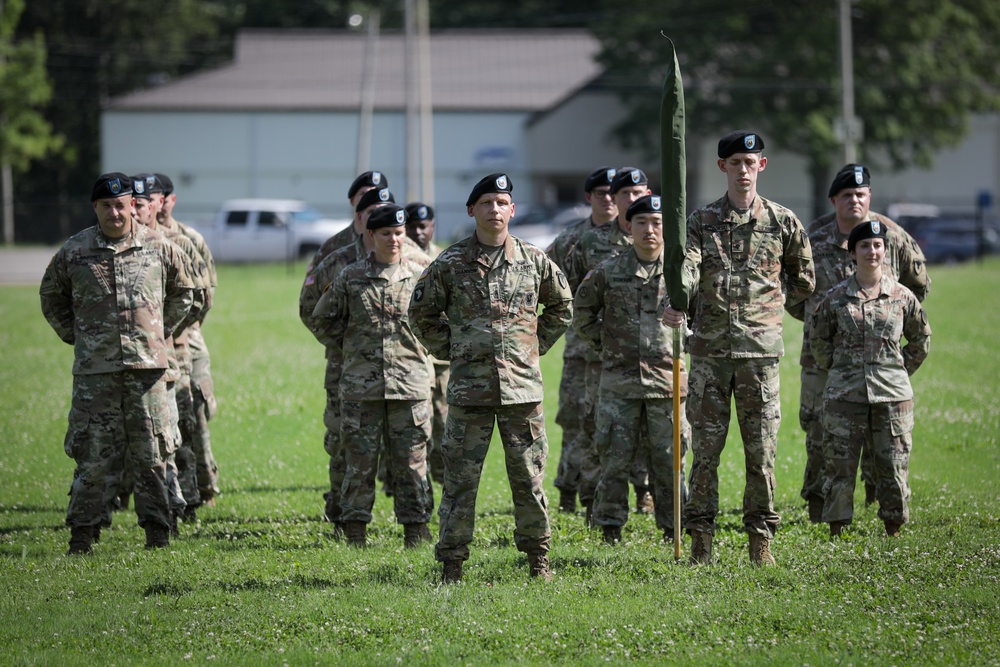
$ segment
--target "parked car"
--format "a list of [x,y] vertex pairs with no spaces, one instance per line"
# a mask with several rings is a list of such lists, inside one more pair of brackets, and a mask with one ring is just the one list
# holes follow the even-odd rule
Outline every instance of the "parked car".
[[967,216],[953,216],[923,217],[915,216],[903,219],[902,225],[917,242],[929,263],[955,263],[975,259],[981,253],[992,254],[1000,250],[1000,227],[995,219],[986,219],[981,226],[977,219]]
[[353,221],[328,219],[301,200],[275,199],[233,199],[223,203],[211,223],[206,226],[195,226],[203,234],[216,262],[286,261],[312,256],[326,239],[347,227]]
[[509,230],[511,234],[540,248],[545,250],[565,227],[571,223],[590,216],[591,210],[589,205],[581,204],[559,208],[545,208],[539,207],[530,209],[525,215],[516,215],[511,221]]

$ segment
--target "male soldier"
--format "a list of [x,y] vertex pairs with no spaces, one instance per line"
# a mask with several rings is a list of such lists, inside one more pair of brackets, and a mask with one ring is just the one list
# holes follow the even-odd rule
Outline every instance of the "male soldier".
[[[432,357],[435,374],[431,399],[433,412],[432,437],[428,449],[428,466],[430,474],[435,481],[443,484],[444,474],[444,463],[441,451],[441,446],[448,409],[446,394],[450,366],[448,360],[439,360]],[[407,216],[406,231],[408,238],[415,242],[433,261],[443,249],[433,241],[435,226],[435,216],[433,208],[420,202],[412,202],[405,207]]]
[[407,321],[407,312],[414,284],[425,266],[403,257],[406,216],[405,210],[392,204],[378,208],[368,219],[366,236],[375,250],[364,259],[345,267],[317,304],[314,315],[321,342],[338,350],[343,360],[339,388],[342,413],[341,440],[347,465],[341,493],[341,517],[349,545],[365,547],[367,524],[371,522],[375,493],[376,469],[380,451],[385,452],[394,482],[394,507],[397,521],[404,525],[404,545],[411,548],[431,539],[427,525],[432,507],[426,467],[426,448],[431,436],[431,365],[426,350],[414,335]]
[[[692,536],[691,563],[710,563],[718,506],[718,466],[729,428],[731,403],[735,397],[746,462],[746,485],[743,510],[744,526],[749,535],[750,561],[760,566],[776,563],[769,546],[781,517],[774,510],[774,465],[780,416],[778,359],[783,355],[782,318],[783,303],[803,301],[814,290],[815,278],[808,237],[792,211],[757,195],[757,178],[767,165],[762,137],[753,132],[740,130],[725,135],[718,144],[718,168],[727,175],[728,193],[718,200],[694,212],[688,219],[684,270],[694,304],[689,350],[692,359],[688,411],[693,433],[692,446],[694,459],[690,480],[690,497],[684,513],[685,526]],[[686,314],[669,306],[664,310],[664,322],[671,327],[683,327]]]
[[[220,492],[218,467],[212,451],[208,422],[214,417],[217,407],[211,370],[210,355],[202,330],[205,312],[187,330],[191,362],[191,389],[195,422],[192,434],[192,445],[196,459],[199,495],[202,506],[214,506]],[[177,229],[192,242],[204,265],[209,303],[214,299],[214,292],[218,283],[214,259],[203,236],[192,227],[176,220],[172,215],[176,202],[176,195],[172,181],[168,176],[156,172],[155,177],[162,183],[164,197],[161,211],[158,215],[159,224],[168,229]],[[189,520],[194,518],[194,508],[189,508]]]
[[373,190],[388,190],[388,180],[381,171],[366,171],[358,176],[352,183],[348,191],[348,196],[351,208],[355,213],[352,224],[343,230],[326,240],[314,256],[307,268],[306,277],[308,278],[314,268],[328,255],[336,250],[352,243],[364,236],[365,228],[365,220],[361,219],[360,213],[363,209],[359,206],[361,198]]
[[48,322],[63,341],[75,347],[74,386],[65,450],[76,462],[66,522],[71,527],[70,554],[89,554],[102,521],[110,521],[111,498],[116,492],[114,470],[126,455],[135,471],[135,509],[145,533],[147,549],[169,546],[170,511],[164,460],[176,445],[169,427],[169,411],[164,374],[168,366],[166,338],[183,322],[191,306],[193,284],[184,271],[184,262],[178,251],[155,232],[133,222],[132,183],[127,175],[116,172],[99,176],[92,189],[91,202],[99,223],[71,237],[52,258],[40,286],[41,308]]
[[[574,294],[587,274],[605,260],[630,248],[633,241],[627,230],[625,214],[629,206],[640,197],[650,194],[647,177],[642,170],[632,167],[624,167],[617,170],[610,183],[609,190],[617,210],[617,223],[596,227],[586,231],[569,254],[567,276]],[[589,528],[592,524],[593,503],[600,474],[600,458],[595,442],[596,419],[601,367],[600,357],[588,347],[585,377],[585,405],[581,423],[582,457],[579,495],[586,512],[585,523]],[[649,514],[654,511],[654,502],[649,489],[648,460],[648,448],[644,446],[638,451],[631,476],[636,496],[636,511]]]
[[[588,347],[578,336],[572,325],[566,332],[562,374],[559,389],[559,406],[555,421],[562,429],[562,444],[555,486],[560,492],[560,511],[572,513],[576,511],[576,498],[580,480],[584,443],[581,437],[581,419],[585,406],[585,383]],[[546,251],[547,256],[564,272],[568,270],[568,254],[586,231],[607,225],[618,216],[618,211],[610,191],[610,186],[616,170],[609,167],[600,167],[590,174],[585,181],[585,198],[591,208],[591,215],[570,225],[559,234]]]
[[196,287],[194,294],[195,302],[183,327],[179,327],[169,341],[171,345],[171,369],[167,376],[168,390],[174,400],[179,437],[177,452],[167,461],[168,475],[175,471],[183,500],[175,509],[171,529],[173,535],[178,536],[176,520],[194,521],[196,508],[202,504],[197,475],[197,458],[194,450],[193,435],[196,425],[191,379],[192,365],[189,337],[190,328],[203,317],[211,305],[211,291],[208,284],[207,265],[189,238],[183,235],[177,227],[169,228],[159,222],[164,201],[164,186],[154,173],[141,173],[132,177],[138,222],[160,233],[180,250],[187,263],[188,271]]
[[[602,361],[597,422],[597,447],[600,453],[601,470],[593,512],[594,522],[602,527],[605,541],[613,545],[621,540],[621,529],[628,519],[628,483],[631,466],[636,454],[640,425],[646,425],[656,492],[655,511],[657,524],[663,531],[665,540],[672,540],[674,532],[673,497],[673,376],[672,335],[660,319],[667,293],[663,270],[663,232],[661,198],[647,194],[631,204],[625,214],[629,232],[634,240],[633,247],[603,262],[590,272],[578,289],[574,301],[574,321],[580,336],[600,354]],[[689,427],[682,414],[682,455],[687,450]],[[684,376],[681,392],[686,395],[688,385]],[[685,494],[682,463],[682,499]]]
[[546,353],[568,326],[572,315],[572,294],[561,271],[543,252],[509,234],[508,225],[515,212],[509,176],[497,172],[478,181],[466,202],[468,215],[476,219],[476,232],[442,252],[418,280],[409,309],[411,326],[433,356],[452,362],[448,391],[449,411],[442,448],[445,460],[444,492],[439,510],[440,536],[434,552],[437,560],[443,562],[443,582],[460,582],[474,531],[476,496],[495,421],[499,427],[514,504],[516,547],[528,555],[531,576],[551,579],[547,553],[551,539],[546,498],[542,487],[547,449],[542,403],[543,393],[539,356]]
[[[810,317],[829,290],[853,274],[856,269],[847,247],[849,233],[859,224],[874,219],[880,222],[885,231],[884,270],[913,292],[922,302],[931,287],[923,254],[914,240],[896,223],[885,216],[870,211],[871,191],[869,170],[863,165],[847,164],[834,177],[828,195],[835,210],[810,223],[808,230],[816,273],[816,289],[805,302],[785,306],[789,313],[804,322],[803,341],[800,359],[801,381],[799,423],[806,434],[806,450],[807,458],[801,496],[808,504],[809,521],[821,523],[824,504],[824,469],[822,410],[827,371],[818,367],[812,354],[809,338]],[[875,488],[868,449],[862,450],[862,476],[865,481],[867,505],[875,501]]]
[[[340,516],[340,495],[345,469],[344,454],[340,438],[340,419],[341,415],[338,388],[342,358],[339,350],[331,346],[326,346],[327,361],[324,382],[327,398],[323,419],[326,427],[324,438],[324,449],[330,456],[328,472],[331,486],[324,494],[325,505],[324,519],[334,524],[334,536],[339,538],[343,528]],[[367,237],[360,235],[344,245],[338,247],[325,256],[316,266],[310,265],[300,293],[299,306],[300,319],[306,327],[315,334],[313,318],[313,312],[322,294],[332,283],[338,273],[349,264],[364,258],[369,253],[363,248]],[[356,219],[365,224],[374,210],[389,203],[394,203],[394,198],[388,188],[374,189],[368,188],[364,194],[356,197]],[[341,252],[337,261],[331,258]],[[339,234],[330,239],[336,239]]]

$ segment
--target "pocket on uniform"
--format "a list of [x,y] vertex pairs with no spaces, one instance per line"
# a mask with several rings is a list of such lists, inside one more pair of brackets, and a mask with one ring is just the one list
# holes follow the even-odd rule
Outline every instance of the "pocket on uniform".
[[67,456],[75,459],[83,453],[86,442],[87,443],[90,415],[86,412],[72,407],[69,416],[69,423],[64,442],[64,449]]
[[914,418],[913,405],[912,401],[906,401],[894,407],[890,414],[890,427],[892,436],[899,437],[911,433],[914,426]]
[[431,417],[430,401],[428,400],[414,402],[411,408],[412,416],[414,425],[419,426],[427,422]]
[[194,383],[194,387],[199,393],[205,405],[206,420],[210,420],[215,416],[217,409],[216,400],[214,394],[214,384],[212,378],[208,377],[200,380]]

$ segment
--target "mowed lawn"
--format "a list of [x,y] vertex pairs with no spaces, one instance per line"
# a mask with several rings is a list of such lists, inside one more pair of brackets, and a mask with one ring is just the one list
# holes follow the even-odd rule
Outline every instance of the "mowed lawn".
[[[874,508],[865,509],[859,489],[855,522],[841,541],[829,542],[826,525],[810,525],[798,494],[804,462],[803,439],[797,420],[799,323],[787,320],[777,478],[781,527],[773,546],[779,565],[771,570],[750,568],[742,525],[743,459],[734,423],[721,470],[721,529],[716,540],[716,565],[696,568],[677,562],[649,516],[632,515],[620,546],[610,548],[575,515],[553,513],[553,583],[528,581],[526,559],[513,547],[513,514],[499,443],[491,450],[479,496],[475,541],[463,584],[441,588],[431,546],[405,552],[389,499],[379,494],[368,550],[354,550],[334,541],[321,515],[327,460],[322,447],[323,352],[297,319],[297,297],[303,266],[223,266],[214,309],[206,324],[220,409],[211,429],[224,494],[166,550],[147,553],[133,512],[120,512],[91,557],[68,557],[64,515],[73,467],[62,448],[70,399],[72,350],[55,336],[40,314],[36,287],[0,287],[0,665],[281,664],[673,664],[819,665],[1000,664],[1000,359],[1000,261],[981,264],[932,268],[933,290],[926,304],[934,334],[930,358],[914,378],[918,410],[911,463],[912,519],[899,540],[886,539]],[[562,437],[554,422],[562,343],[544,359],[550,451],[546,483],[552,508],[559,497],[552,486]]]

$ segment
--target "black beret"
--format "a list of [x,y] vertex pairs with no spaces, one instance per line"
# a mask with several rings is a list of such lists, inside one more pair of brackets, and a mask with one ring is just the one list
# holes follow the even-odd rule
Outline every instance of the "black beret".
[[644,172],[640,169],[632,167],[624,167],[617,170],[611,181],[610,188],[611,195],[615,194],[625,187],[630,187],[636,185],[648,185],[648,180]]
[[876,220],[870,220],[856,225],[851,231],[848,238],[848,248],[849,252],[853,252],[857,243],[863,240],[873,238],[880,238],[885,239],[886,235],[885,229],[885,225]]
[[588,176],[585,182],[585,192],[592,192],[595,188],[606,185],[610,186],[616,173],[616,169],[604,166],[597,169]]
[[737,130],[727,134],[719,141],[718,150],[718,158],[725,159],[736,153],[759,153],[763,151],[765,145],[763,139],[759,134],[746,130]]
[[369,217],[365,227],[369,230],[374,230],[387,227],[396,227],[403,226],[407,219],[406,209],[394,204],[389,204],[375,209]]
[[162,191],[165,196],[171,195],[174,191],[174,186],[171,179],[164,174],[160,173],[154,173],[155,177],[159,180],[162,186]]
[[503,173],[493,173],[481,179],[473,188],[466,203],[467,207],[473,206],[483,194],[505,193],[509,194],[512,193],[513,186],[511,181],[507,175]]
[[847,188],[870,187],[870,174],[868,169],[862,165],[854,164],[848,164],[843,167],[835,176],[828,192],[828,197],[833,197],[842,190]]
[[408,222],[413,223],[422,220],[432,220],[436,217],[433,208],[420,202],[414,202],[409,204],[405,208]]
[[373,205],[383,203],[394,203],[395,200],[388,188],[368,190],[361,198],[358,203],[355,210],[359,212]]
[[125,195],[132,195],[133,191],[131,178],[123,173],[119,172],[112,172],[100,175],[92,187],[91,198],[91,202],[101,199],[112,198],[116,198]]
[[662,213],[662,206],[661,197],[656,195],[646,195],[637,199],[628,207],[625,217],[626,221],[630,221],[634,215],[649,213]]
[[352,183],[348,191],[348,199],[352,198],[362,187],[384,188],[388,187],[388,179],[379,171],[366,171],[358,176]]
[[149,199],[151,194],[159,193],[163,192],[162,184],[154,173],[139,173],[131,177],[133,185],[134,196]]

